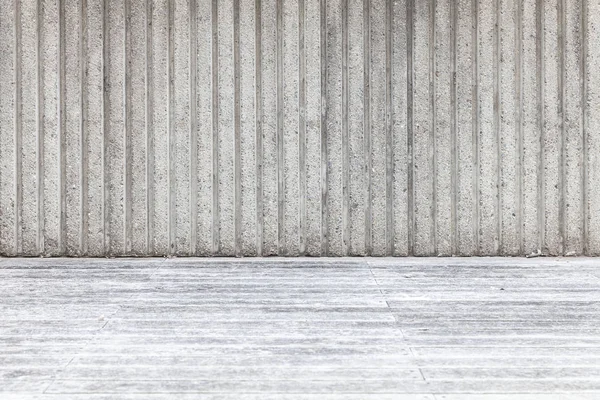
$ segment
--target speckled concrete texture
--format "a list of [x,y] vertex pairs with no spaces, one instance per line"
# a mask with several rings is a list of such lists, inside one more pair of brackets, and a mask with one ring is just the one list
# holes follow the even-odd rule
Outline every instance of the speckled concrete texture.
[[420,1],[416,0],[84,0],[0,0],[0,254],[31,256],[188,256],[222,256],[593,255],[600,253],[600,135],[600,78],[596,66],[600,60],[600,47],[593,39],[599,34],[600,6],[591,0],[495,0]]
[[258,258],[181,258],[163,259],[48,259],[0,258],[2,293],[0,300],[0,378],[3,400],[166,400],[170,399],[243,400],[594,400],[600,396],[599,259],[550,257],[533,259],[497,257],[445,258]]

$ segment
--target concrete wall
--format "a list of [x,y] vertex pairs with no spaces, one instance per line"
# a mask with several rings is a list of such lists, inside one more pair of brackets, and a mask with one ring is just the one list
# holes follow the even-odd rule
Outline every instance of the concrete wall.
[[90,255],[439,255],[600,254],[600,35],[600,0],[0,0],[0,255]]

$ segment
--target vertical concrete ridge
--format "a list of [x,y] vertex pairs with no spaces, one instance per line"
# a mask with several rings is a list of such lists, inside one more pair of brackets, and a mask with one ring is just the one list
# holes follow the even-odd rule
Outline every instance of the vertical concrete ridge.
[[[406,256],[408,252],[408,235],[409,231],[407,209],[408,196],[407,183],[408,176],[407,127],[407,14],[407,0],[392,1],[391,40],[391,73],[392,77],[391,90],[391,96],[392,114],[391,119],[392,135],[393,177],[392,175],[393,195],[392,207],[393,215],[393,256]],[[365,184],[360,180],[356,180],[355,186],[360,187]],[[360,98],[361,93],[355,89],[354,97]],[[356,235],[365,235],[361,230],[357,230]],[[354,36],[362,35],[361,31]],[[363,249],[359,254],[365,254]]]
[[390,256],[394,255],[394,203],[395,199],[393,186],[394,166],[394,155],[392,109],[393,108],[392,99],[393,84],[392,79],[392,71],[393,67],[392,60],[392,34],[393,12],[393,0],[386,0],[385,13],[386,13],[385,22],[385,46],[386,68],[386,98],[385,96],[386,109],[385,116],[386,120],[385,124],[386,136],[386,234],[386,250],[385,255]]
[[558,106],[559,128],[559,163],[558,167],[559,171],[558,175],[559,197],[558,219],[559,229],[560,254],[564,254],[566,247],[565,239],[568,222],[566,216],[565,202],[566,198],[566,150],[566,99],[567,95],[566,88],[566,72],[565,59],[566,27],[567,23],[566,14],[566,0],[558,0],[557,9],[558,41],[557,45],[558,67]]
[[349,51],[348,0],[342,0],[341,10],[342,12],[342,99],[342,237],[342,255],[347,256],[350,252],[350,226],[349,183],[350,167],[349,144],[349,101],[348,96],[349,84],[348,75]]
[[218,123],[219,107],[219,58],[218,51],[219,47],[218,24],[218,8],[219,0],[212,0],[211,7],[212,37],[211,62],[212,60],[211,70],[212,80],[211,84],[212,98],[212,192],[212,255],[216,255],[220,253],[220,225],[219,198],[218,194],[219,190],[219,127]]
[[15,222],[16,216],[15,210],[16,170],[15,154],[16,147],[14,143],[16,137],[17,115],[15,108],[17,67],[16,62],[17,41],[16,36],[17,30],[16,5],[14,1],[6,2],[0,2],[0,31],[3,38],[0,42],[0,65],[3,72],[0,76],[0,206],[3,214],[0,220],[0,252],[7,255],[16,255],[16,226]]
[[[44,140],[43,117],[43,103],[44,99],[43,92],[42,43],[42,7],[38,1],[36,8],[36,103],[36,111],[37,123],[36,127],[37,141],[36,150],[37,154],[36,163],[36,171],[37,179],[36,183],[37,189],[37,225],[36,246],[38,254],[44,254],[44,172]],[[84,90],[82,81],[81,89]]]
[[198,239],[197,235],[198,223],[198,181],[197,177],[198,163],[198,125],[197,102],[197,59],[198,55],[197,36],[197,9],[196,0],[189,0],[189,66],[190,76],[189,91],[190,113],[189,127],[190,143],[190,159],[189,163],[190,185],[190,200],[189,204],[190,226],[190,244],[189,255],[196,255]]
[[107,7],[109,0],[102,0],[101,12],[102,38],[102,58],[101,62],[102,66],[102,121],[101,125],[102,135],[102,185],[103,189],[102,194],[102,229],[103,235],[102,254],[108,254],[110,251],[110,240],[109,233],[110,229],[109,214],[109,210],[107,203],[109,196],[108,160],[108,148],[109,144],[107,138],[107,132],[109,117],[108,112],[109,104],[108,91],[107,86],[109,82],[108,70],[107,65],[109,58],[108,36],[109,26],[107,18]]
[[58,51],[59,62],[58,69],[58,118],[59,157],[59,182],[58,186],[59,206],[59,235],[58,254],[64,254],[66,247],[66,227],[67,209],[66,192],[67,188],[66,165],[67,146],[66,139],[66,69],[65,50],[66,46],[65,19],[65,0],[59,0],[59,24],[58,28],[59,32]]
[[[80,255],[84,255],[88,253],[89,227],[89,203],[88,199],[89,193],[88,187],[89,183],[89,156],[88,149],[89,145],[88,122],[88,110],[89,104],[88,99],[89,91],[86,84],[87,76],[88,44],[87,35],[88,37],[87,17],[88,7],[87,0],[81,0],[80,8],[79,42],[79,88],[80,92],[79,97],[79,131],[81,141],[80,146],[80,164],[79,169],[80,177],[80,204],[79,204],[81,216],[79,238],[79,249]],[[43,237],[40,231],[40,237]],[[39,154],[43,154],[42,150]],[[41,251],[42,246],[39,246]]]
[[329,177],[328,172],[327,119],[327,74],[328,70],[327,65],[327,0],[320,0],[320,63],[321,73],[320,77],[321,83],[321,94],[320,107],[321,111],[320,130],[321,170],[321,231],[320,244],[322,256],[327,256],[329,252],[329,246],[328,242],[329,238],[328,225],[328,193]]
[[587,190],[588,224],[588,253],[595,256],[600,255],[600,201],[600,188],[596,183],[600,176],[600,165],[597,161],[597,156],[600,152],[600,137],[597,133],[600,129],[600,117],[596,111],[600,105],[600,74],[597,67],[600,62],[600,48],[592,39],[600,29],[600,18],[597,17],[600,12],[600,5],[593,1],[587,1],[586,5],[587,17],[585,24],[587,41],[585,51],[586,73],[585,78],[586,82],[586,134],[588,150],[587,168],[588,174]]
[[544,85],[545,73],[543,53],[544,49],[544,12],[543,8],[544,4],[544,0],[536,0],[536,29],[537,33],[536,40],[536,51],[538,84],[537,88],[538,112],[539,144],[539,158],[537,175],[538,187],[538,250],[542,253],[546,253],[545,228],[545,205],[544,190],[545,186],[544,149],[544,98]]
[[501,44],[500,31],[502,24],[502,13],[500,0],[494,0],[495,22],[493,31],[494,53],[494,102],[493,106],[494,120],[494,131],[496,138],[497,153],[496,176],[496,208],[495,212],[496,216],[496,231],[494,247],[496,255],[504,252],[503,234],[502,208],[503,194],[501,189],[502,187],[502,170],[501,166],[502,160],[502,131],[501,127],[502,107],[501,84]]
[[237,257],[242,256],[241,239],[241,229],[242,225],[241,221],[242,205],[241,174],[241,131],[240,86],[240,0],[233,0],[233,52],[234,74],[234,171],[234,252]]
[[365,179],[366,181],[365,188],[365,251],[368,256],[373,253],[373,236],[371,218],[372,220],[372,198],[371,173],[372,168],[371,149],[371,57],[371,4],[369,0],[363,0],[363,59],[364,64],[363,68],[364,78],[363,98],[364,104],[363,112],[364,114],[363,129],[365,142],[364,147]]
[[583,255],[589,255],[589,199],[588,192],[589,182],[588,153],[589,136],[588,129],[588,84],[587,80],[588,72],[587,64],[588,58],[588,6],[588,0],[581,0],[581,29],[580,33],[581,39],[581,60],[580,69],[581,91],[581,99],[582,125],[581,129],[582,139],[582,155],[581,164],[582,186],[582,196],[581,200],[582,204],[583,221],[582,231]]
[[153,89],[154,85],[153,72],[153,36],[152,32],[153,20],[153,1],[147,0],[146,5],[146,12],[145,37],[146,41],[145,56],[145,78],[146,88],[145,101],[145,128],[146,150],[145,179],[146,177],[146,218],[145,222],[146,228],[146,254],[150,255],[155,253],[155,230],[154,217],[155,213],[154,184],[154,172],[155,168],[154,155],[155,148],[153,116],[154,114]]
[[370,88],[371,74],[370,70],[371,48],[370,0],[363,0],[363,17],[364,67],[364,112],[364,120],[363,124],[364,138],[365,173],[366,177],[365,192],[365,203],[366,207],[365,214],[365,247],[366,255],[371,255],[373,251],[372,236],[372,184],[371,175],[372,167],[371,126],[371,92]]
[[432,179],[431,183],[432,187],[431,211],[431,235],[433,255],[438,255],[437,227],[438,221],[438,199],[437,192],[439,171],[438,170],[437,143],[436,129],[437,125],[437,80],[435,64],[436,42],[437,33],[436,26],[436,18],[437,0],[431,0],[429,3],[429,17],[428,48],[429,52],[428,56],[429,78],[429,107],[430,125],[429,130],[432,148],[431,167]]
[[[240,134],[240,150],[237,156],[239,158],[240,194],[239,202],[241,207],[239,213],[239,251],[238,256],[246,255],[253,256],[257,255],[256,238],[257,229],[256,210],[257,205],[256,196],[256,181],[257,177],[256,164],[257,149],[256,144],[257,127],[256,118],[256,101],[255,97],[256,73],[254,62],[257,58],[256,50],[256,26],[255,22],[256,12],[254,1],[240,1],[238,22],[239,36],[239,80],[240,90],[239,94]],[[298,168],[290,168],[295,171]]]
[[263,116],[262,83],[262,0],[255,0],[255,52],[256,56],[255,61],[255,92],[256,122],[256,219],[256,224],[257,228],[256,237],[256,253],[259,257],[263,255],[263,229],[264,224],[263,209]]
[[523,235],[523,159],[524,155],[523,150],[524,146],[523,117],[523,104],[524,100],[523,89],[523,59],[522,55],[523,49],[523,16],[522,18],[523,6],[519,0],[515,9],[515,85],[515,104],[516,108],[515,125],[515,129],[517,136],[517,163],[516,167],[517,187],[517,196],[516,200],[518,247],[519,254],[523,254],[524,250]]
[[480,189],[480,151],[479,143],[480,121],[479,108],[480,110],[480,96],[479,92],[480,84],[479,61],[479,0],[472,0],[472,45],[473,83],[472,130],[472,145],[474,166],[473,181],[473,194],[474,198],[473,219],[473,227],[475,247],[475,255],[480,255],[481,251],[480,234],[480,220],[481,216],[480,205],[480,200],[481,196]]
[[414,154],[413,150],[414,136],[414,122],[413,109],[414,95],[413,80],[414,62],[413,58],[414,46],[414,0],[407,0],[407,10],[406,14],[407,26],[407,117],[407,152],[408,156],[407,181],[408,199],[407,203],[408,225],[408,255],[413,257],[414,253],[414,235],[415,227],[414,202]]
[[14,185],[15,189],[14,209],[15,217],[14,231],[15,249],[15,254],[21,254],[23,250],[22,245],[22,206],[23,202],[22,183],[22,138],[23,134],[22,127],[22,80],[21,67],[22,63],[21,48],[21,0],[14,0],[14,41],[15,47],[14,58],[15,86],[14,125],[15,163],[14,167],[15,175]]
[[131,141],[132,131],[132,108],[131,99],[132,95],[131,72],[130,66],[132,57],[130,20],[131,22],[131,0],[123,0],[124,8],[124,15],[123,34],[124,38],[123,43],[123,72],[124,76],[123,95],[123,118],[124,122],[123,143],[125,149],[123,163],[123,167],[125,178],[125,193],[124,224],[125,252],[129,254],[132,250],[132,213],[133,209],[132,200],[133,185],[132,172],[133,154]]
[[457,63],[458,53],[457,49],[458,35],[458,6],[455,1],[450,1],[450,57],[451,61],[450,70],[450,101],[451,105],[450,126],[450,139],[452,156],[451,161],[451,229],[450,235],[451,239],[450,247],[451,249],[451,255],[456,255],[460,246],[458,215],[459,181],[459,172],[458,125],[457,70]]
[[174,65],[175,52],[174,33],[174,0],[167,0],[167,83],[168,87],[167,94],[167,111],[168,163],[168,186],[169,190],[168,197],[168,252],[171,255],[177,252],[176,243],[176,154],[174,154],[176,147],[174,105],[175,100]]
[[298,0],[298,37],[299,47],[298,49],[299,63],[298,69],[299,89],[298,101],[299,105],[298,111],[299,165],[299,222],[298,226],[299,230],[299,255],[304,256],[306,253],[306,236],[307,214],[306,204],[307,200],[307,180],[306,159],[307,155],[306,120],[306,104],[307,100],[306,95],[306,52],[305,48],[306,12],[306,7],[305,0]]
[[283,182],[283,194],[282,198],[283,218],[281,222],[283,242],[282,255],[297,256],[300,251],[300,234],[299,230],[300,216],[300,185],[300,104],[299,100],[300,82],[299,68],[300,64],[299,21],[299,5],[297,1],[283,0],[281,10],[281,57],[277,58],[282,61],[281,92],[281,136],[283,152],[281,154],[281,162]]
[[284,93],[283,42],[283,0],[276,0],[276,100],[276,127],[277,159],[277,187],[278,199],[277,203],[278,217],[278,232],[277,255],[283,255],[287,246],[284,233],[285,229],[285,194],[284,145],[284,129],[283,124],[284,110]]

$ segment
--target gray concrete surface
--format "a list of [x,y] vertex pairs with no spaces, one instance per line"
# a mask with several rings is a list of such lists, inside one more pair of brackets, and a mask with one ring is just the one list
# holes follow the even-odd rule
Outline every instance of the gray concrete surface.
[[0,0],[0,255],[54,256],[163,255],[233,256],[280,255],[340,256],[473,255],[598,255],[600,251],[600,113],[600,78],[598,74],[600,5],[593,0],[225,0]]
[[56,399],[287,399],[536,400],[597,399],[600,395],[600,278],[598,260],[588,259],[453,258],[360,259],[338,258],[284,260],[183,259],[98,260],[58,259],[0,259],[0,396],[3,400]]

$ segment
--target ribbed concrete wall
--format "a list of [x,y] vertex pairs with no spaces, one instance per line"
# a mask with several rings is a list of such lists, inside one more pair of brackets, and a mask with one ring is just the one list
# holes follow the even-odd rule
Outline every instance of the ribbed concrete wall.
[[0,0],[0,255],[389,255],[600,254],[600,0]]

